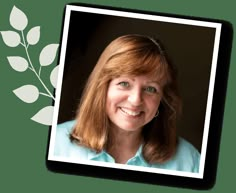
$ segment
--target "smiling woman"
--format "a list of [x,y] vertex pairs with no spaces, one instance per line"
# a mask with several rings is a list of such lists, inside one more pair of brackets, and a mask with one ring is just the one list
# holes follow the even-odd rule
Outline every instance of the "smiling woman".
[[[142,128],[154,118],[158,111],[159,103],[160,105],[161,96],[158,90],[160,90],[158,84],[153,82],[149,77],[145,76],[136,76],[132,78],[126,77],[120,76],[122,77],[114,78],[109,84],[107,94],[106,109],[107,115],[111,123],[110,130],[111,128],[111,133],[110,138],[114,139],[107,147],[108,152],[115,158],[116,162],[121,163],[126,163],[130,157],[134,156],[142,140]],[[120,152],[126,152],[126,157],[122,156]]]
[[79,160],[91,160],[165,169],[192,172],[198,172],[199,168],[199,160],[200,156],[197,150],[188,142],[176,134],[176,123],[177,117],[181,110],[181,101],[178,92],[176,77],[177,75],[176,70],[173,65],[169,62],[166,54],[160,42],[152,37],[135,34],[120,36],[112,41],[105,49],[101,55],[90,76],[85,87],[78,109],[76,120],[58,125],[57,129],[54,154],[57,156],[70,157]]

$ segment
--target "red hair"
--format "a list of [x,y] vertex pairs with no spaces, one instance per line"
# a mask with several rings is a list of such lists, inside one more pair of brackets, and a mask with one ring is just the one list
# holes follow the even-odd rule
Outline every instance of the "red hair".
[[177,144],[176,125],[177,113],[179,112],[181,104],[178,94],[176,78],[176,70],[167,59],[166,55],[160,43],[156,40],[146,36],[138,35],[125,35],[113,40],[104,50],[90,75],[81,98],[77,114],[77,123],[71,134],[71,139],[76,140],[79,144],[87,147],[99,152],[106,148],[108,135],[109,135],[109,120],[106,114],[105,108],[106,104],[106,97],[108,86],[111,80],[120,76],[121,75],[133,75],[131,76],[146,75],[155,77],[162,87],[163,89],[163,95],[159,110],[159,116],[147,124],[143,129],[144,142],[143,147],[143,155],[146,160],[153,163],[156,162],[160,163],[169,159],[175,152]]

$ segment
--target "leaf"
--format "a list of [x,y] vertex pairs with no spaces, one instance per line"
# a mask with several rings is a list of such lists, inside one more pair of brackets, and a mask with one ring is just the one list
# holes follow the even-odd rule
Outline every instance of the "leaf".
[[34,115],[31,119],[32,120],[39,123],[44,125],[48,125],[48,126],[52,124],[53,111],[54,107],[52,106],[47,106],[43,108]]
[[17,47],[20,43],[20,36],[17,32],[13,31],[3,31],[1,32],[3,39],[4,42],[7,46],[12,47]]
[[38,43],[40,36],[40,26],[35,26],[37,27],[33,27],[27,34],[27,41],[30,45],[34,45]]
[[50,79],[51,83],[55,89],[57,84],[58,72],[59,66],[57,65],[52,71],[50,75]]
[[10,23],[13,28],[18,30],[23,31],[26,27],[28,23],[28,21],[27,16],[23,13],[25,12],[23,12],[15,6],[14,6],[10,14]]
[[51,64],[54,60],[56,56],[57,49],[59,45],[60,44],[50,44],[46,46],[42,49],[39,59],[41,66],[47,66]]
[[8,61],[13,69],[19,72],[23,72],[28,68],[28,64],[27,60],[22,57],[16,56],[10,56],[6,58],[8,59]]
[[39,96],[39,92],[38,88],[33,85],[25,85],[23,86],[18,88],[14,90],[13,91],[16,96],[24,102],[27,103],[31,103],[35,102],[38,98]]

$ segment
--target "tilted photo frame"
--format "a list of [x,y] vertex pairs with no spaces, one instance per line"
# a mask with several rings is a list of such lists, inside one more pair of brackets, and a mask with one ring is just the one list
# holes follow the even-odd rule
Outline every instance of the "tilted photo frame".
[[[163,185],[202,189],[211,188],[215,182],[223,115],[231,46],[231,27],[229,23],[219,20],[174,15],[161,13],[149,12],[127,9],[122,9],[82,4],[72,4],[66,6],[60,51],[59,68],[54,109],[53,120],[49,135],[48,152],[46,160],[48,168],[53,171],[71,174],[91,176],[105,178]],[[65,122],[75,120],[77,110],[85,84],[99,57],[106,46],[117,37],[127,34],[141,34],[145,36],[158,38],[162,43],[169,58],[178,71],[178,84],[183,106],[182,113],[177,123],[177,133],[192,144],[199,151],[200,156],[198,172],[179,171],[175,169],[152,168],[140,166],[89,160],[81,160],[76,157],[59,156],[55,154],[55,149],[57,130],[58,125]]]

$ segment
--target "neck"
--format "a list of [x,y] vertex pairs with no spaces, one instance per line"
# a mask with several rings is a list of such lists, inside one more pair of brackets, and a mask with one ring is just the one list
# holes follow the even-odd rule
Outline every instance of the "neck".
[[107,152],[114,158],[117,163],[126,163],[129,159],[135,155],[139,147],[142,142],[142,136],[141,134],[142,130],[140,129],[137,131],[125,131],[119,128],[114,127],[112,128],[111,129],[109,135],[109,139],[107,147]]

